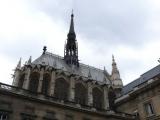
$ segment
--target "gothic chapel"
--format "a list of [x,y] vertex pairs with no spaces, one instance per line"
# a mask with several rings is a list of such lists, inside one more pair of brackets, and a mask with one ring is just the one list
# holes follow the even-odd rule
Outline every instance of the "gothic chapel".
[[115,104],[115,98],[119,96],[122,90],[123,84],[121,79],[120,74],[113,55],[112,60],[112,71],[110,75],[106,69],[102,70],[79,62],[78,55],[78,44],[74,27],[74,16],[75,15],[71,14],[71,19],[69,31],[68,35],[64,50],[64,57],[59,56],[48,52],[46,46],[43,48],[43,52],[40,57],[33,61],[32,62],[31,56],[28,61],[25,65],[21,66],[21,58],[19,61],[15,70],[13,83],[11,87],[8,84],[8,88],[4,94],[0,95],[0,106],[3,102],[3,108],[4,109],[0,108],[0,120],[134,120],[135,118],[133,115],[124,113],[117,112]]

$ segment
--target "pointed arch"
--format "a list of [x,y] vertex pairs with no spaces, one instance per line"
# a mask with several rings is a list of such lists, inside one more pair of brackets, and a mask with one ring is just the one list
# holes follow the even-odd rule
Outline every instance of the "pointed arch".
[[45,73],[43,76],[42,90],[42,93],[46,95],[48,95],[49,89],[50,86],[49,86],[51,78],[50,74],[49,73]]
[[30,77],[29,90],[35,93],[36,93],[38,88],[39,78],[40,74],[38,72],[35,72],[31,73]]
[[55,97],[60,100],[65,100],[63,101],[68,100],[69,87],[69,83],[64,79],[62,78],[58,78],[57,80],[56,78],[55,85]]
[[18,87],[21,88],[22,88],[24,82],[25,76],[25,74],[22,74],[20,77],[19,81],[18,82]]
[[75,86],[75,102],[82,105],[86,105],[87,101],[87,90],[83,84],[81,83],[76,83]]
[[102,102],[103,104],[103,93],[99,88],[95,87],[94,87],[92,91],[93,97],[93,107],[94,107],[98,109],[102,109],[102,104],[103,106]]

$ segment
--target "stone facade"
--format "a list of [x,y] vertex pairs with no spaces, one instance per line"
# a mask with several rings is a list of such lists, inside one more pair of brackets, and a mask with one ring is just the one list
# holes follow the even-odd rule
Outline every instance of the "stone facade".
[[58,56],[54,54],[47,52],[46,46],[44,47],[42,55],[33,62],[30,56],[28,62],[21,66],[21,58],[19,61],[15,70],[13,78],[13,82],[12,86],[0,83],[0,120],[156,120],[160,119],[160,65],[151,70],[143,75],[138,79],[123,87],[122,79],[120,77],[120,73],[117,66],[113,55],[112,62],[112,71],[110,75],[106,69],[102,70],[85,64],[79,63],[78,56],[78,43],[76,39],[76,35],[74,29],[74,23],[73,19],[74,15],[72,13],[71,18],[71,22],[69,32],[67,36],[67,42],[65,45],[64,53],[64,57]]
[[157,75],[143,83],[144,84],[139,84],[139,85],[133,88],[133,90],[126,94],[120,97],[116,100],[116,103],[118,111],[121,111],[126,112],[131,114],[135,114],[137,117],[137,119],[144,120],[159,120],[160,118],[160,74]]
[[74,29],[74,23],[73,19],[74,15],[72,13],[71,18],[71,22],[69,32],[67,36],[67,43],[65,44],[64,57],[58,56],[51,53],[47,52],[47,48],[48,47],[44,46],[42,55],[34,61],[30,57],[27,63],[23,66],[21,66],[21,58],[15,70],[13,82],[12,86],[7,85],[0,83],[0,120],[42,120],[40,119],[49,120],[106,120],[104,119],[113,120],[134,120],[134,115],[127,114],[123,113],[117,113],[114,108],[115,108],[114,104],[115,96],[112,98],[113,95],[108,93],[114,93],[114,89],[120,92],[123,86],[117,66],[115,61],[113,57],[112,72],[111,76],[105,69],[101,70],[78,62],[78,43],[76,39],[76,35]]

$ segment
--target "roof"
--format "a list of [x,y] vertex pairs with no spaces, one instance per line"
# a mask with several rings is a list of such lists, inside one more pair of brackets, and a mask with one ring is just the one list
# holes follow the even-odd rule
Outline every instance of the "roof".
[[145,83],[152,78],[160,74],[160,65],[159,65],[155,67],[141,75],[139,78],[128,84],[124,86],[122,90],[122,94],[124,95],[130,92],[136,87],[144,83]]
[[47,52],[44,54],[43,54],[38,58],[34,61],[33,60],[32,64],[40,64],[47,65],[53,67],[57,69],[62,69],[62,70],[70,72],[85,77],[91,77],[89,78],[97,81],[102,82],[103,82],[104,78],[105,80],[106,78],[107,84],[110,84],[109,75],[107,71],[103,70],[87,65],[80,63],[79,67],[69,66],[71,65],[66,64],[63,58],[63,57]]

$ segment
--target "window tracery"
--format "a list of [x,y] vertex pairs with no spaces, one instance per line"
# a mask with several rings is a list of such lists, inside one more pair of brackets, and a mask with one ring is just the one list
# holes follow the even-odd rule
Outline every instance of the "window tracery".
[[33,72],[30,77],[30,79],[29,90],[33,92],[37,92],[39,80],[39,75],[40,77],[39,73],[35,72]]
[[50,74],[46,73],[43,75],[43,80],[42,89],[42,93],[46,95],[48,95],[49,86],[51,77],[50,78]]
[[97,108],[98,109],[102,109],[102,105],[103,95],[102,91],[96,87],[92,89],[94,90],[92,92],[93,96],[93,107]]
[[22,74],[20,77],[18,84],[18,87],[22,88],[24,82],[25,76],[25,74]]
[[87,96],[87,89],[84,87],[85,86],[80,83],[77,83],[75,86],[75,102],[82,105],[86,105],[86,103],[87,101],[86,102]]
[[68,97],[69,85],[65,79],[61,78],[60,78],[56,80],[55,85],[55,97],[60,100],[68,100]]

